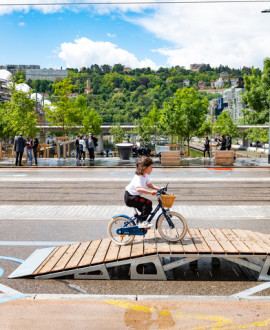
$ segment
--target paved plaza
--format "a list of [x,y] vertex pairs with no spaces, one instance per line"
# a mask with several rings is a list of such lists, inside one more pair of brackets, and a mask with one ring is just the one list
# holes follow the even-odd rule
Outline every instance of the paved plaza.
[[[1,201],[0,206],[0,312],[5,315],[4,321],[7,329],[16,326],[16,315],[23,314],[23,329],[28,327],[33,312],[41,316],[35,319],[50,328],[58,322],[58,317],[45,321],[46,315],[50,315],[52,306],[63,318],[67,309],[76,309],[82,320],[81,326],[82,330],[90,320],[82,316],[91,310],[92,303],[101,315],[105,313],[116,315],[122,320],[133,309],[135,314],[127,316],[137,323],[140,317],[138,310],[150,311],[148,317],[153,320],[153,326],[163,325],[160,315],[170,315],[172,327],[191,329],[195,327],[210,327],[216,323],[212,320],[224,320],[223,327],[269,328],[270,322],[269,304],[270,282],[259,282],[250,274],[228,262],[221,262],[220,266],[216,266],[207,261],[200,261],[198,265],[184,267],[181,271],[175,271],[169,281],[127,281],[123,273],[121,280],[76,280],[69,278],[46,280],[24,279],[7,279],[10,274],[37,249],[53,246],[57,246],[105,237],[107,225],[112,215],[120,213],[132,214],[132,210],[123,205],[121,197],[126,184],[134,174],[134,168],[92,168],[88,167],[72,168],[32,168],[28,167],[18,168],[0,168]],[[204,168],[155,168],[151,176],[153,182],[163,185],[169,182],[169,189],[179,195],[173,209],[186,217],[190,228],[240,228],[269,233],[270,207],[268,202],[270,179],[270,168],[215,168],[211,166]],[[221,204],[214,196],[222,194],[222,190],[226,191],[226,201]],[[246,315],[253,307],[258,312],[247,319]],[[69,324],[75,324],[74,315],[70,319]],[[122,321],[123,329],[129,324]],[[170,301],[179,301],[172,306]],[[11,313],[3,312],[7,307]],[[235,310],[231,308],[233,302]],[[96,326],[100,326],[97,320]]]

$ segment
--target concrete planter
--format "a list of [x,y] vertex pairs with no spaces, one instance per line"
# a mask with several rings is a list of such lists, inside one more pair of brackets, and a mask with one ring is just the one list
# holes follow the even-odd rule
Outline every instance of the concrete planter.
[[117,147],[120,159],[125,160],[129,160],[129,159],[133,145],[134,144],[128,143],[119,143],[115,145],[117,146],[115,147]]

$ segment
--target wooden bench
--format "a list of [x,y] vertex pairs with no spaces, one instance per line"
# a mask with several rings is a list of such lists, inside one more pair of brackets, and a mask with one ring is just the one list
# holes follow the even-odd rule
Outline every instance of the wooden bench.
[[234,162],[234,151],[232,150],[228,151],[222,150],[217,150],[215,154],[215,165],[230,166],[232,166]]
[[172,165],[176,166],[180,165],[180,161],[181,157],[180,155],[180,151],[162,151],[161,154],[161,165],[163,166],[170,165],[168,166]]

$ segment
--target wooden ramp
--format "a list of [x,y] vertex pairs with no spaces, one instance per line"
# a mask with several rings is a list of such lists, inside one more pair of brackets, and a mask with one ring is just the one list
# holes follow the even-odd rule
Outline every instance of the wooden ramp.
[[[72,276],[76,279],[110,279],[108,269],[125,265],[130,266],[130,279],[167,280],[166,272],[175,268],[202,258],[216,257],[225,259],[250,269],[258,273],[258,280],[270,281],[270,234],[264,234],[248,230],[234,229],[194,229],[189,229],[184,239],[176,243],[170,243],[163,240],[155,230],[149,230],[146,236],[137,236],[131,245],[123,246],[117,246],[108,238],[101,239],[57,247],[38,249],[8,277],[11,278],[25,277],[44,278],[54,278],[68,276]],[[151,263],[155,266],[153,274],[142,274],[138,272],[138,266]],[[174,261],[168,263],[171,257]],[[167,261],[165,265],[164,261],[165,257]]]

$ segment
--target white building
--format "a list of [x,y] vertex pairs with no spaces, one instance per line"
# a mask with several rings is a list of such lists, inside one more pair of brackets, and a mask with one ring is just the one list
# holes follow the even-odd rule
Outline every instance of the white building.
[[235,123],[238,124],[239,120],[239,119],[243,118],[243,116],[242,109],[246,108],[245,104],[242,101],[242,93],[246,90],[243,88],[239,88],[236,86],[232,86],[232,87],[223,91],[223,99],[224,103],[228,103],[228,107],[223,110],[231,112],[231,116]]
[[217,79],[215,83],[215,88],[219,88],[217,89],[223,88],[224,84],[223,80],[221,77]]

